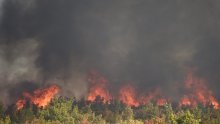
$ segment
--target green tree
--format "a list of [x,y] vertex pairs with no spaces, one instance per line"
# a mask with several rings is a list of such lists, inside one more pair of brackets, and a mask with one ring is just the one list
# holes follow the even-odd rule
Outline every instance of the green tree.
[[178,124],[199,124],[201,120],[196,118],[195,117],[192,113],[191,114],[189,110],[184,111],[186,112],[181,113],[178,119],[177,120]]
[[4,118],[4,108],[2,102],[0,102],[0,118]]
[[4,120],[4,124],[11,124],[11,121],[9,116],[6,116]]
[[27,106],[29,107],[25,107],[25,108],[18,111],[15,111],[15,115],[17,119],[16,122],[20,124],[22,124],[28,121],[29,122],[31,122],[35,117],[35,116],[32,110],[31,106]]
[[166,104],[168,105],[164,105],[164,109],[165,119],[167,123],[172,124],[177,124],[176,118],[177,119],[176,115],[173,110],[171,104]]
[[128,105],[122,113],[122,116],[123,120],[133,120],[134,118],[134,116],[132,108],[129,106]]
[[38,112],[38,117],[40,118],[44,118],[45,120],[56,121],[56,120],[63,123],[69,123],[74,122],[75,118],[74,120],[73,116],[71,116],[72,108],[72,101],[70,99],[66,99],[63,97],[59,97],[61,98],[55,98],[51,104],[52,105],[50,105],[44,109],[40,109]]

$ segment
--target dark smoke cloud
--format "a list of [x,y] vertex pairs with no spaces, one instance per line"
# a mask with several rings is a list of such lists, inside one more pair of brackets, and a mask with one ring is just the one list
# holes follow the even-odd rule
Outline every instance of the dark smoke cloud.
[[[154,87],[160,86],[163,91],[168,95],[179,94],[173,85],[179,85],[183,82],[186,70],[190,68],[197,68],[197,74],[207,79],[211,88],[215,88],[218,84],[220,71],[219,70],[220,37],[218,33],[220,32],[220,5],[218,0],[197,0],[193,1],[189,0],[184,1],[178,0],[167,1],[159,0],[139,0],[135,1],[129,0],[124,1],[122,0],[105,1],[97,0],[93,1],[87,0],[5,0],[0,2],[1,8],[0,19],[0,65],[1,93],[4,100],[14,94],[12,89],[23,90],[24,84],[33,88],[48,85],[48,83],[56,83],[62,87],[63,94],[80,97],[85,96],[88,88],[86,78],[87,72],[91,69],[97,69],[110,80],[111,84],[112,90],[118,89],[124,83],[131,82],[141,91],[145,91]],[[32,83],[21,83],[23,82],[34,82]]]

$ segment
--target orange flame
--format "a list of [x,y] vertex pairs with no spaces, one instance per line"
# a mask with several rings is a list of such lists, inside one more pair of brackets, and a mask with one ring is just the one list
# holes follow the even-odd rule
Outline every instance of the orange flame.
[[148,93],[147,95],[142,95],[139,101],[140,101],[141,104],[147,104],[152,101],[155,101],[158,97],[159,95],[160,97],[160,91],[158,88],[149,92]]
[[26,100],[22,99],[21,99],[16,102],[17,110],[19,110],[23,108],[26,103]]
[[139,96],[137,94],[134,88],[130,85],[125,85],[127,86],[124,86],[120,89],[119,94],[119,99],[125,104],[129,106],[134,106],[136,107],[142,104],[147,104],[152,101],[155,101],[158,106],[162,106],[168,103],[166,99],[164,98],[160,98],[160,94],[159,89],[157,89],[148,93],[145,97],[145,95]]
[[167,100],[163,98],[159,98],[161,99],[157,99],[156,103],[158,106],[162,106],[166,104],[167,104]]
[[181,105],[186,106],[191,106],[192,104],[191,100],[187,97],[189,96],[184,95],[184,96],[185,97],[181,98],[180,103]]
[[17,110],[19,110],[23,108],[27,101],[28,101],[32,104],[36,105],[38,107],[44,107],[48,105],[54,96],[55,95],[60,91],[58,90],[60,90],[58,86],[54,85],[53,85],[49,87],[44,89],[38,89],[33,92],[33,95],[29,93],[25,92],[24,91],[23,96],[24,98],[17,101],[16,106],[17,106]]
[[[180,106],[193,106],[193,107],[200,103],[204,105],[205,106],[209,105],[213,105],[214,108],[217,109],[219,108],[219,104],[216,99],[213,95],[212,90],[211,92],[205,84],[205,83],[204,79],[200,78],[194,76],[192,72],[191,72],[187,74],[187,77],[185,83],[185,88],[187,92],[180,100]],[[147,104],[152,101],[155,101],[158,106],[162,106],[168,103],[168,100],[164,98],[164,97],[159,94],[161,94],[160,89],[156,89],[144,95],[139,95],[131,85],[124,85],[119,91],[119,100],[120,100],[125,104],[129,106],[134,106],[136,107],[142,104]],[[112,99],[112,97],[106,87],[107,87],[108,81],[102,76],[98,73],[97,72],[94,72],[90,73],[89,78],[88,80],[91,86],[87,99],[90,101],[94,101],[95,100],[97,96],[99,96],[105,100],[102,101],[107,102]]]
[[126,104],[126,105],[133,106],[137,107],[139,104],[136,99],[136,95],[135,91],[133,87],[129,85],[125,85],[127,86],[122,87],[119,92],[119,96],[120,94],[119,98],[122,102]]
[[216,99],[212,96],[210,96],[209,100],[210,98],[210,104],[213,105],[213,106],[215,109],[219,109],[219,104]]
[[107,89],[106,89],[108,82],[105,78],[98,73],[94,71],[92,71],[89,76],[88,81],[89,82],[91,86],[89,90],[88,97],[87,95],[87,100],[92,101],[94,101],[98,95],[99,96],[102,98],[103,98],[104,102],[107,102],[112,99],[112,97]]
[[199,103],[203,104],[204,106],[209,105],[213,105],[214,108],[217,109],[219,108],[219,105],[217,101],[213,95],[212,90],[211,92],[205,84],[205,83],[204,79],[199,78],[194,76],[192,72],[189,72],[186,79],[185,83],[185,87],[189,92],[189,94],[184,96],[181,100],[180,102],[180,106],[195,106]]

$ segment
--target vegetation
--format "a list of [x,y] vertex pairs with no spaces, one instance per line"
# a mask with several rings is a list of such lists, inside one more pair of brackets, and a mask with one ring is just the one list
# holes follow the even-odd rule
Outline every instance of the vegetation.
[[137,107],[133,107],[127,106],[119,101],[115,100],[111,101],[108,103],[104,103],[102,98],[98,97],[96,99],[94,102],[90,102],[83,100],[76,100],[75,98],[57,97],[45,108],[39,108],[31,104],[27,104],[24,108],[20,110],[16,110],[16,106],[10,106],[6,111],[1,103],[0,105],[0,124],[47,124],[107,124],[111,123],[126,124],[220,124],[220,111],[215,109],[211,106],[207,107],[199,106],[193,108],[187,107],[180,107],[178,106],[174,107],[168,104],[162,106],[158,106],[153,103],[150,103],[146,105],[142,105]]

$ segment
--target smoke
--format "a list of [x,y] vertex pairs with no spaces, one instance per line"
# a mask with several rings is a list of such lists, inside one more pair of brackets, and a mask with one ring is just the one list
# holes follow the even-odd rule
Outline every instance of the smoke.
[[[130,0],[122,1],[103,1],[97,0],[93,1],[85,0],[76,1],[66,0],[0,0],[0,23],[0,75],[1,83],[0,87],[2,101],[6,101],[10,102],[11,98],[19,91],[27,90],[46,85],[52,83],[56,83],[62,87],[62,94],[71,96],[82,97],[86,95],[88,89],[86,76],[88,71],[92,69],[96,69],[110,80],[111,91],[117,90],[120,86],[129,82],[136,86],[142,93],[158,86],[168,95],[173,94],[179,95],[178,90],[173,86],[182,85],[186,71],[192,68],[196,68],[196,74],[206,78],[209,86],[214,88],[217,94],[216,84],[218,86],[220,70],[218,66],[220,61],[219,56],[220,48],[218,31],[220,31],[219,2],[216,0],[204,0],[188,1],[174,0],[170,1],[156,0],[144,0],[134,1]],[[28,85],[26,89],[22,88],[24,85]],[[15,88],[18,91],[14,93]]]
[[[20,41],[13,44],[8,45],[4,44],[1,45],[0,58],[0,76],[1,82],[0,91],[1,93],[7,95],[1,97],[4,102],[8,103],[10,99],[7,98],[17,97],[15,96],[17,95],[7,96],[10,94],[6,94],[7,90],[11,90],[13,92],[20,92],[20,93],[25,90],[30,90],[28,89],[23,89],[26,88],[22,86],[23,82],[30,81],[37,81],[39,74],[38,76],[39,69],[35,66],[34,62],[36,61],[37,55],[36,56],[37,43],[36,41],[28,40],[24,41]],[[13,90],[10,89],[14,86]],[[18,85],[22,85],[20,86],[18,88]]]

